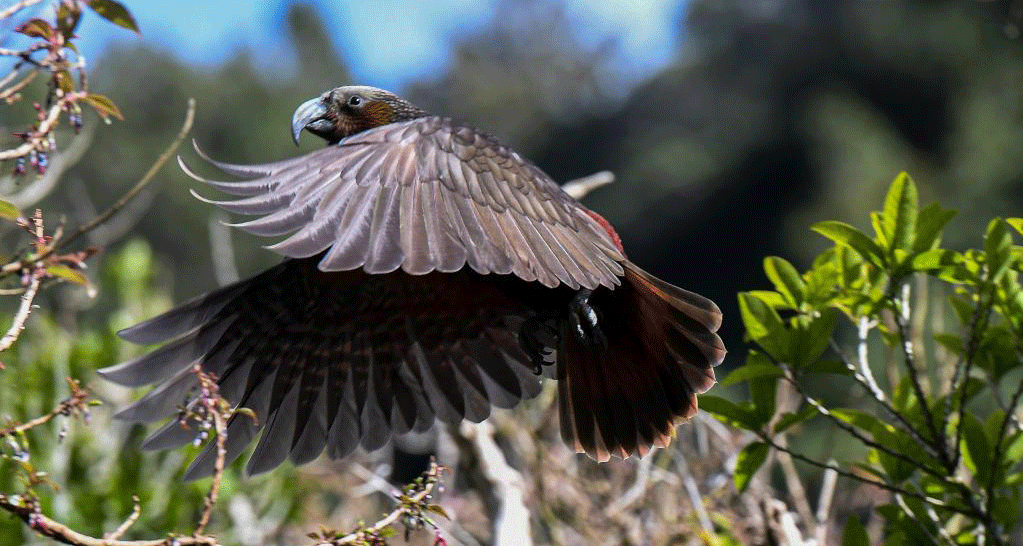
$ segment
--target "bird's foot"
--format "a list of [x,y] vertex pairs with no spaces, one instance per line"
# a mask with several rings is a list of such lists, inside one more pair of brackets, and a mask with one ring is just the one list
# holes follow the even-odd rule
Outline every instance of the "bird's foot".
[[554,325],[555,317],[546,313],[540,313],[525,320],[521,325],[519,331],[520,344],[533,366],[533,373],[538,376],[543,374],[543,366],[548,366],[554,364],[553,354],[558,342],[558,333]]

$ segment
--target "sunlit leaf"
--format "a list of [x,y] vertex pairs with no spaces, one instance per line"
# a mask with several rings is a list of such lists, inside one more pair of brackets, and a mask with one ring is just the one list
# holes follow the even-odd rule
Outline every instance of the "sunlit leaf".
[[886,197],[884,208],[884,227],[890,238],[890,245],[892,249],[900,249],[907,250],[912,248],[916,235],[916,230],[918,206],[918,192],[915,184],[907,173],[902,172],[894,180]]
[[937,248],[940,244],[942,231],[945,225],[958,213],[951,209],[942,209],[940,205],[935,202],[920,210],[917,220],[916,231],[916,239],[913,244],[913,251],[921,252]]
[[775,286],[776,291],[787,299],[792,307],[797,308],[805,299],[806,285],[793,265],[780,257],[771,256],[764,259],[763,267],[767,276]]
[[864,259],[879,267],[883,267],[883,252],[876,242],[861,231],[847,223],[836,221],[825,221],[814,224],[811,229],[839,244],[848,246],[858,253]]
[[760,424],[756,416],[747,410],[726,399],[712,395],[701,395],[698,400],[701,409],[716,416],[747,430],[758,430]]

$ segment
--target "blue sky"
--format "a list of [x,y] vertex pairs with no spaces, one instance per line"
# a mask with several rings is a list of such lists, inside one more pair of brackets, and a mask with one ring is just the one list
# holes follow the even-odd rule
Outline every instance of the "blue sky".
[[[451,40],[481,28],[495,15],[492,2],[484,0],[457,0],[418,2],[383,0],[348,2],[312,0],[333,30],[338,48],[350,65],[354,77],[361,83],[397,89],[421,75],[442,69],[449,57]],[[91,14],[84,20],[81,32],[86,54],[94,58],[109,41],[138,41],[172,52],[189,63],[214,67],[241,48],[272,53],[254,57],[267,60],[267,68],[286,69],[290,59],[272,52],[285,51],[281,22],[291,0],[262,2],[203,0],[122,0],[134,13],[142,31],[142,37],[113,27]],[[675,25],[685,0],[563,0],[567,13],[583,43],[597,43],[610,35],[619,39],[618,59],[637,77],[642,77],[661,67],[676,55],[678,47]]]

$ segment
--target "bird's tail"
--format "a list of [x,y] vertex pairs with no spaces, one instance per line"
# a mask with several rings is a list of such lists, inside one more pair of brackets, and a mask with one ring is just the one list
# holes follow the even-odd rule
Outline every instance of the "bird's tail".
[[645,455],[652,446],[666,446],[674,435],[675,425],[692,417],[697,411],[696,394],[706,392],[715,382],[714,367],[724,359],[725,349],[716,332],[721,322],[721,311],[708,299],[660,280],[626,260],[622,285],[613,290],[599,289],[590,294],[588,300],[575,300],[568,320],[563,322],[558,354],[559,395],[562,436],[568,445],[603,462],[613,455],[624,458],[632,454]]

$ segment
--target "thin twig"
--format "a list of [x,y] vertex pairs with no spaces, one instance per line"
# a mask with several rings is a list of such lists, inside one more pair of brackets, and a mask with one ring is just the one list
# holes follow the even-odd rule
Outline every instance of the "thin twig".
[[216,393],[217,383],[207,375],[202,374],[200,365],[196,365],[196,370],[200,375],[200,380],[205,388],[212,388],[213,398],[208,402],[206,410],[211,414],[215,430],[216,456],[210,488],[204,500],[204,507],[194,534],[196,536],[202,535],[211,517],[213,509],[218,499],[220,487],[225,467],[227,433],[225,411],[230,411],[224,400]]
[[[855,381],[865,388],[872,397],[886,412],[891,417],[899,421],[901,428],[908,433],[933,456],[937,456],[935,449],[924,438],[921,432],[914,427],[901,413],[892,406],[871,376],[866,376],[859,370],[864,368],[869,371],[869,366],[865,365],[861,358],[859,367],[850,361],[836,341],[832,338],[828,341],[833,350],[851,373]],[[866,347],[865,336],[863,336],[860,343],[861,347]],[[864,317],[860,322],[862,333],[863,327],[866,322]]]
[[994,490],[996,483],[996,476],[999,474],[998,469],[1001,463],[1002,450],[1007,434],[1007,429],[1012,419],[1015,410],[1023,394],[1023,382],[1022,380],[1012,397],[1010,403],[1000,426],[993,452],[986,488],[986,512],[989,514],[993,512],[994,494]]
[[825,470],[831,470],[841,476],[894,493],[898,493],[910,497],[915,498],[938,508],[976,518],[980,512],[976,510],[970,510],[947,504],[940,500],[929,497],[922,494],[880,481],[866,478],[841,468],[833,463],[826,463],[819,461],[780,445],[769,435],[761,431],[755,432],[759,438],[770,446],[778,450],[787,452],[795,459]]
[[[989,320],[994,304],[994,294],[992,294],[985,306],[983,292],[978,292],[978,304],[974,314],[971,319],[970,336],[966,351],[965,360],[962,366],[961,386],[953,384],[949,394],[949,401],[953,398],[956,388],[960,389],[959,405],[957,409],[958,418],[953,442],[954,452],[951,464],[951,470],[956,470],[963,450],[959,449],[961,442],[965,408],[967,399],[970,373],[980,344],[980,331],[985,328]],[[996,290],[993,286],[992,291]]]
[[68,105],[84,96],[84,93],[78,92],[68,94],[53,103],[44,119],[39,124],[38,128],[32,131],[22,144],[17,147],[0,152],[0,161],[8,160],[28,155],[33,150],[38,148],[40,139],[51,132],[58,120],[62,112]]
[[788,366],[779,363],[784,373],[783,378],[790,383],[803,399],[817,410],[819,414],[827,418],[834,424],[868,447],[875,449],[921,470],[942,481],[946,479],[947,475],[934,469],[920,461],[912,458],[883,444],[877,442],[869,438],[850,424],[836,416],[822,403],[804,391],[794,376],[792,371]]
[[195,107],[195,98],[189,98],[185,119],[178,134],[167,149],[158,158],[140,180],[119,199],[100,215],[81,227],[63,241],[56,249],[63,249],[78,238],[94,229],[99,225],[105,222],[122,208],[151,182],[156,174],[174,153],[191,128],[194,119]]
[[137,521],[141,514],[141,506],[139,497],[133,494],[132,498],[134,507],[132,512],[129,516],[115,531],[108,533],[105,537],[106,540],[117,540],[126,533],[129,528]]
[[0,352],[8,350],[16,341],[25,327],[25,324],[31,312],[33,305],[33,301],[39,289],[41,279],[38,274],[33,274],[26,290],[21,296],[21,302],[10,327],[4,336],[0,340]]
[[902,293],[900,298],[891,298],[894,305],[894,318],[904,352],[904,363],[912,386],[921,408],[925,423],[931,436],[930,443],[934,446],[940,461],[948,467],[951,460],[948,451],[948,446],[944,431],[939,431],[924,392],[922,383],[916,367],[911,335],[907,325],[910,318],[910,285],[907,283],[902,285]]
[[162,539],[134,541],[113,540],[93,537],[76,531],[42,514],[36,504],[17,502],[9,496],[0,494],[0,508],[16,516],[26,523],[34,532],[41,536],[52,539],[60,543],[76,546],[169,546],[173,545],[182,546],[217,546],[218,542],[214,537],[202,536],[204,537],[169,536]]
[[0,100],[8,104],[16,101],[15,94],[29,84],[36,76],[37,72],[33,70],[26,75],[22,80],[0,91]]
[[11,435],[15,435],[23,433],[31,429],[47,423],[57,416],[65,415],[69,415],[82,409],[86,404],[89,395],[89,391],[81,387],[78,381],[67,378],[69,388],[71,392],[69,396],[58,404],[58,406],[46,414],[21,424],[11,426],[0,429],[0,438]]
[[421,503],[431,495],[439,482],[438,480],[443,470],[436,462],[431,461],[431,465],[426,474],[427,479],[422,489],[411,496],[383,518],[370,526],[364,527],[355,532],[351,533],[339,538],[319,543],[315,546],[337,546],[357,544],[368,544],[365,538],[378,534],[398,521],[406,512],[405,505]]
[[42,1],[43,0],[22,0],[1,11],[0,12],[0,19],[6,19],[23,9],[29,7]]

